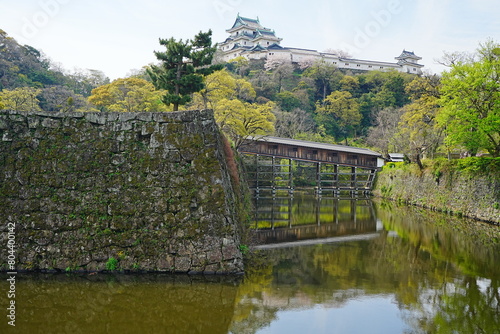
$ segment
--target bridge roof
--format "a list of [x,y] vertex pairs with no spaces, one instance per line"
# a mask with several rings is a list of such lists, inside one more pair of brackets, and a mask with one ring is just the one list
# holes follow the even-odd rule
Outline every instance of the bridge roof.
[[306,147],[316,149],[335,151],[346,152],[356,154],[361,154],[375,156],[382,156],[382,154],[368,149],[349,146],[323,143],[301,140],[268,136],[264,136],[260,137],[249,137],[246,139],[271,143],[287,145],[296,146]]

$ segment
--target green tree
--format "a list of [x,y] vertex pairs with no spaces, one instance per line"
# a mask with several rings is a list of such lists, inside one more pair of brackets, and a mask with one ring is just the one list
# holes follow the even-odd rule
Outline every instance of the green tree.
[[444,128],[447,135],[446,139],[449,144],[463,146],[470,154],[474,155],[482,149],[486,149],[493,157],[500,157],[500,44],[489,41],[478,49],[479,60],[453,63],[450,71],[443,74],[442,83],[442,97],[440,101],[443,107],[438,117],[438,124]]
[[65,80],[64,75],[60,72],[53,70],[53,65],[43,53],[28,45],[21,45],[13,38],[8,36],[6,32],[0,29],[0,89],[11,89],[28,86],[38,88],[55,85],[59,85],[63,84]]
[[289,91],[282,91],[284,92],[277,93],[276,96],[276,100],[281,108],[282,110],[290,112],[291,111],[297,108],[300,108],[302,103],[300,99],[293,93]]
[[153,84],[143,79],[130,77],[132,78],[118,79],[109,84],[101,86],[92,90],[92,94],[87,100],[102,111],[132,112],[143,111],[155,112],[164,111],[168,111],[167,107],[162,101],[163,91],[155,90]]
[[357,126],[360,124],[362,118],[359,109],[359,103],[352,97],[351,93],[344,91],[335,91],[329,95],[324,101],[323,104],[317,103],[316,110],[318,120],[320,124],[324,124],[327,130],[327,133],[336,137],[342,137],[345,141],[346,145],[348,145],[347,140],[349,136],[353,136]]
[[359,78],[357,77],[352,76],[348,75],[345,75],[339,82],[341,86],[341,90],[350,92],[353,96],[357,97],[359,90]]
[[234,141],[237,148],[247,136],[268,135],[274,131],[274,127],[275,117],[272,111],[275,105],[272,101],[265,104],[248,103],[237,99],[228,100],[224,99],[219,102],[218,110],[215,113],[215,119],[225,133],[229,134]]
[[229,70],[241,76],[243,76],[248,72],[249,68],[249,60],[242,56],[240,56],[235,58],[228,61],[226,65],[227,66]]
[[264,135],[272,133],[274,130],[275,117],[272,111],[276,105],[272,102],[262,104],[252,103],[256,96],[256,94],[250,82],[244,79],[237,78],[232,75],[226,70],[221,70],[213,73],[205,77],[205,87],[197,93],[193,94],[193,102],[189,107],[198,108],[205,108],[209,107],[213,110],[216,121],[220,127],[234,142],[238,147],[246,136]]
[[439,86],[435,83],[431,77],[414,77],[416,78],[405,87],[406,91],[411,97],[412,102],[403,107],[403,113],[398,127],[398,131],[393,140],[397,142],[402,146],[403,152],[422,169],[423,167],[421,160],[424,154],[432,156],[435,152],[440,144],[442,139],[442,131],[437,128],[435,119],[439,108]]
[[204,88],[197,93],[193,94],[193,102],[190,107],[199,109],[200,108],[209,108],[216,112],[218,102],[224,99],[238,99],[249,102],[253,101],[255,99],[256,95],[255,91],[250,82],[244,79],[237,78],[230,74],[227,70],[223,69],[224,70],[217,71],[205,77],[204,82]]
[[24,87],[11,90],[4,89],[0,94],[0,99],[2,99],[4,105],[3,109],[9,109],[19,111],[40,111],[39,101],[37,97],[41,92],[41,89],[37,89],[29,87]]
[[168,105],[173,104],[173,110],[177,111],[180,105],[184,105],[190,101],[192,93],[197,92],[204,88],[203,77],[210,74],[216,70],[221,69],[223,65],[211,65],[214,54],[217,50],[216,46],[212,46],[212,39],[211,41],[212,30],[205,33],[201,32],[195,36],[194,40],[181,40],[177,41],[173,38],[159,40],[160,44],[166,48],[164,52],[155,51],[156,58],[161,61],[161,65],[152,65],[147,71],[157,89],[164,89],[166,93],[161,100]]
[[320,96],[322,101],[326,100],[327,93],[332,90],[332,81],[334,81],[338,78],[335,76],[339,74],[338,69],[335,65],[326,62],[322,60],[316,62],[310,67],[307,68],[304,72],[304,76],[314,79],[316,84],[318,96]]

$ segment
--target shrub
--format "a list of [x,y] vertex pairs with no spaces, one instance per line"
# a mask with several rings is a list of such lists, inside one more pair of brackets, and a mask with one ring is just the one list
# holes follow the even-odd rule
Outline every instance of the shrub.
[[110,257],[106,263],[106,269],[110,271],[116,270],[118,266],[118,260],[113,257]]

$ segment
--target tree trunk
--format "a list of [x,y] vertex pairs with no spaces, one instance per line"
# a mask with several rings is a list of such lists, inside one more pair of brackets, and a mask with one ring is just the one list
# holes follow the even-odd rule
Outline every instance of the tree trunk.
[[[179,83],[181,79],[182,69],[182,63],[178,63],[180,64],[177,64],[176,80],[175,85],[175,95],[178,97],[180,94],[180,85]],[[177,101],[173,103],[173,111],[178,111],[179,106],[179,102]]]
[[423,165],[421,161],[421,150],[420,148],[416,148],[415,151],[415,159],[414,159],[418,166],[420,170],[422,170],[424,169]]

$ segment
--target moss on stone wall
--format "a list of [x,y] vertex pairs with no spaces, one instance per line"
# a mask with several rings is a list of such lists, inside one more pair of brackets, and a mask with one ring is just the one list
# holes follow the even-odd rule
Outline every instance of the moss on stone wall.
[[374,191],[374,195],[432,209],[456,214],[482,220],[500,223],[500,159],[479,159],[475,158],[467,160],[463,159],[449,162],[445,160],[427,161],[425,170],[419,170],[416,165],[401,163],[389,163],[378,173]]
[[[117,270],[147,270],[179,272],[238,272],[243,270],[241,254],[238,248],[240,241],[236,201],[223,151],[221,136],[210,111],[191,111],[170,113],[29,113],[6,111],[0,113],[0,200],[2,204],[0,214],[6,221],[16,223],[17,269],[92,270],[104,270],[110,258],[118,259]],[[8,239],[4,223],[0,243],[5,244]],[[5,263],[6,253],[1,253],[0,262]]]

